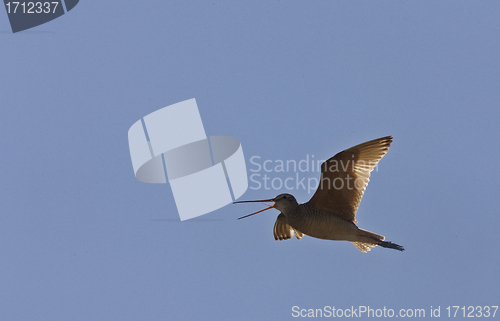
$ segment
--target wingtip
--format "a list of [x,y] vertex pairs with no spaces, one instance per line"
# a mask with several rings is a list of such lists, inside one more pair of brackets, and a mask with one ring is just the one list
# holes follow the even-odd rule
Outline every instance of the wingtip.
[[388,141],[390,144],[393,140],[393,136],[391,135],[383,137],[382,136],[381,140],[386,141]]

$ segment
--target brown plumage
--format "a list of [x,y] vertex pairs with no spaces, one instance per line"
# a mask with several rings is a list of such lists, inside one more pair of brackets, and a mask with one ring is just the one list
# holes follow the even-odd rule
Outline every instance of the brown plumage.
[[369,251],[371,247],[378,245],[403,251],[403,247],[393,243],[384,241],[384,236],[379,235],[359,228],[355,225],[356,221],[355,216],[361,200],[369,180],[370,174],[383,156],[387,153],[392,140],[391,135],[360,144],[338,153],[321,165],[321,176],[318,189],[309,202],[300,204],[296,200],[292,194],[281,194],[273,199],[254,201],[240,201],[234,203],[253,202],[274,202],[273,206],[240,218],[244,218],[271,208],[275,208],[281,211],[274,226],[273,232],[276,240],[284,240],[292,238],[294,233],[299,241],[305,234],[317,238],[331,240],[343,240],[350,241],[363,252]]

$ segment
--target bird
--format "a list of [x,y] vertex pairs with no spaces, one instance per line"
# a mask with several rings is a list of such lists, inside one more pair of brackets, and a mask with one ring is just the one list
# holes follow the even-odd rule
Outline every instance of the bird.
[[360,144],[340,152],[321,164],[321,176],[317,191],[307,203],[298,203],[296,199],[292,194],[284,193],[270,199],[243,201],[238,201],[233,203],[268,202],[274,202],[269,207],[237,219],[242,219],[273,208],[280,211],[273,228],[275,241],[291,239],[295,235],[298,241],[305,235],[320,239],[339,241],[350,241],[364,254],[377,245],[386,248],[404,251],[404,247],[394,243],[386,241],[384,236],[362,229],[357,226],[356,214],[361,200],[369,181],[370,174],[378,163],[388,151],[393,139],[391,135]]

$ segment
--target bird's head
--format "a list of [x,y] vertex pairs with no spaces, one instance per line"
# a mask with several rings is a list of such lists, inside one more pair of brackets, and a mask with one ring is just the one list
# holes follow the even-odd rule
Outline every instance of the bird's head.
[[264,209],[248,215],[239,218],[239,219],[247,217],[264,211],[273,208],[277,209],[286,215],[286,213],[292,210],[298,206],[298,203],[293,195],[288,193],[284,193],[279,195],[272,199],[261,200],[243,201],[234,202],[234,203],[261,202],[259,203],[268,202],[274,202],[274,204]]

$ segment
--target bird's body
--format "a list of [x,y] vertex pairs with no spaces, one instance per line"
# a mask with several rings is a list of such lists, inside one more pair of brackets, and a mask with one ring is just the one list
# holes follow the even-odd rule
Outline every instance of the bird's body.
[[360,229],[353,223],[333,215],[326,214],[317,210],[306,202],[298,207],[294,214],[285,214],[286,218],[290,217],[288,224],[307,235],[317,238],[329,240],[338,240],[359,241],[358,237]]
[[[367,252],[372,247],[379,245],[386,247],[398,249],[403,248],[390,242],[384,242],[384,236],[377,234],[358,228],[356,224],[340,217],[316,210],[313,205],[306,203],[302,203],[281,212],[276,221],[273,232],[276,240],[285,240],[291,238],[296,235],[297,239],[301,239],[305,235],[320,239],[342,241],[350,241],[363,252]],[[290,194],[281,194],[280,196],[286,196],[289,200],[294,197]]]
[[307,203],[298,204],[298,206],[283,213],[287,224],[295,230],[316,238],[328,240],[350,240],[349,238],[356,233],[357,228],[355,224],[333,215],[331,215],[318,211],[314,207]]
[[296,235],[297,239],[301,239],[304,234],[316,238],[328,240],[339,240],[350,241],[363,252],[368,252],[370,248],[378,245],[403,251],[403,247],[393,243],[384,241],[385,237],[356,227],[355,215],[360,202],[369,180],[370,173],[382,157],[386,154],[393,137],[388,136],[361,144],[339,153],[322,164],[322,170],[320,186],[309,202],[299,204],[292,194],[281,194],[273,199],[258,201],[239,201],[243,202],[254,202],[273,201],[274,205],[245,217],[258,213],[271,208],[275,208],[281,211],[275,223],[273,232],[276,240],[286,240]]

